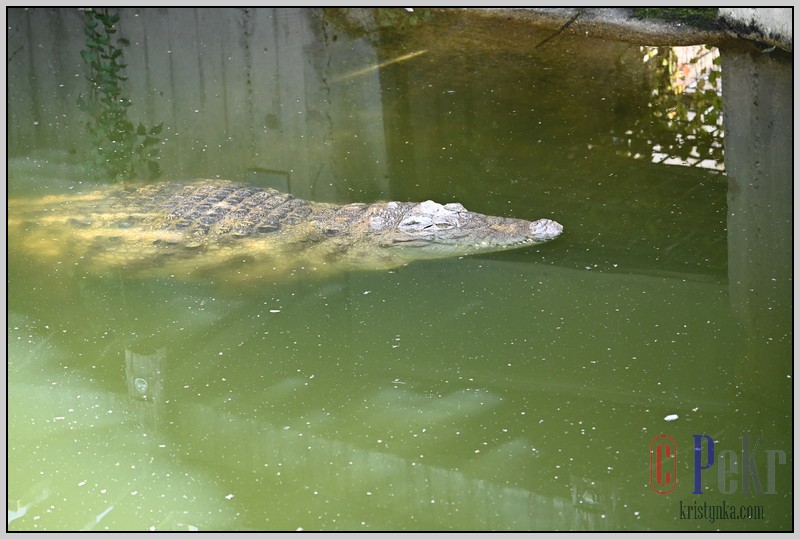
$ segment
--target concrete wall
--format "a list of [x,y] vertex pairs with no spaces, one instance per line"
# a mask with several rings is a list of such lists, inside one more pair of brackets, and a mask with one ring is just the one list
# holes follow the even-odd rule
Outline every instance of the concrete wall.
[[[335,197],[331,178],[361,178],[372,183],[385,177],[381,94],[377,70],[338,84],[334,79],[342,73],[377,63],[377,53],[368,41],[341,35],[335,40],[321,9],[238,8],[222,9],[122,8],[116,36],[130,42],[123,48],[128,80],[123,89],[132,102],[129,119],[149,126],[162,123],[162,167],[165,177],[223,176],[232,178],[252,174],[271,178],[300,195],[319,199]],[[75,105],[79,94],[88,92],[87,69],[79,53],[85,46],[83,11],[72,8],[8,9],[8,104],[9,154],[14,157],[54,147],[80,156],[89,144],[85,123],[88,117]],[[353,163],[346,158],[353,145],[366,146],[373,157],[368,163]]]
[[739,34],[743,37],[754,39],[777,46],[787,51],[792,51],[793,31],[793,8],[724,8],[720,7],[720,17],[732,23],[745,27],[749,31]]

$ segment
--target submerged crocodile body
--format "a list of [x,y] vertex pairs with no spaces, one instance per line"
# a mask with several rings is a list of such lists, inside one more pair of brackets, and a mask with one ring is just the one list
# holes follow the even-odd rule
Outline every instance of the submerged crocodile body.
[[396,202],[336,204],[309,202],[274,190],[216,180],[198,180],[188,183],[165,183],[136,187],[111,187],[78,194],[9,201],[9,255],[24,252],[38,260],[67,263],[98,273],[118,268],[129,274],[166,274],[180,277],[214,275],[226,268],[245,278],[297,272],[329,272],[342,269],[389,269],[417,259],[439,258],[512,249],[550,241],[561,234],[563,226],[549,219],[530,221],[484,215],[468,211],[460,204]]

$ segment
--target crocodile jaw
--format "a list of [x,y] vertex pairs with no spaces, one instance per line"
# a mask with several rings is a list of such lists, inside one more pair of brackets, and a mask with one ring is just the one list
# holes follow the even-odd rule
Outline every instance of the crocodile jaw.
[[556,238],[563,232],[563,226],[555,221],[548,219],[541,219],[533,222],[524,220],[490,216],[463,211],[449,223],[428,223],[417,218],[423,224],[417,229],[400,226],[390,232],[382,245],[398,256],[409,259],[438,258],[471,254],[494,252],[526,247],[546,242]]

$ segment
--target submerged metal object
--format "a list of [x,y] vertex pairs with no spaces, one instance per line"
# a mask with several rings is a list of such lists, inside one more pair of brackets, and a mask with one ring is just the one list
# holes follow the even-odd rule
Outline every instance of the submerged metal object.
[[244,278],[304,271],[330,272],[345,269],[389,269],[417,259],[441,258],[519,248],[552,240],[561,234],[563,226],[549,219],[530,221],[471,213],[459,203],[441,204],[432,201],[359,203],[343,205],[309,202],[275,190],[219,180],[198,180],[188,183],[164,183],[135,187],[111,186],[84,193],[9,201],[9,249],[42,259],[71,263],[92,271],[106,271],[117,268],[135,274],[167,274],[181,277],[211,275],[228,268]]

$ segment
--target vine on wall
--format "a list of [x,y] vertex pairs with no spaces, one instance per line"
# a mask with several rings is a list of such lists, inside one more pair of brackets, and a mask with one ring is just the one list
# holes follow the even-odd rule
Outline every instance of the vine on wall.
[[120,15],[107,8],[89,8],[84,10],[85,49],[80,52],[82,58],[89,68],[89,73],[86,77],[90,85],[87,95],[80,94],[77,101],[79,108],[89,114],[86,124],[91,140],[91,147],[87,156],[87,164],[95,177],[119,181],[136,177],[154,179],[160,176],[158,137],[162,130],[163,123],[148,128],[140,122],[136,125],[127,117],[131,101],[124,93],[123,83],[127,80],[122,46],[128,43],[123,39],[113,40]]

